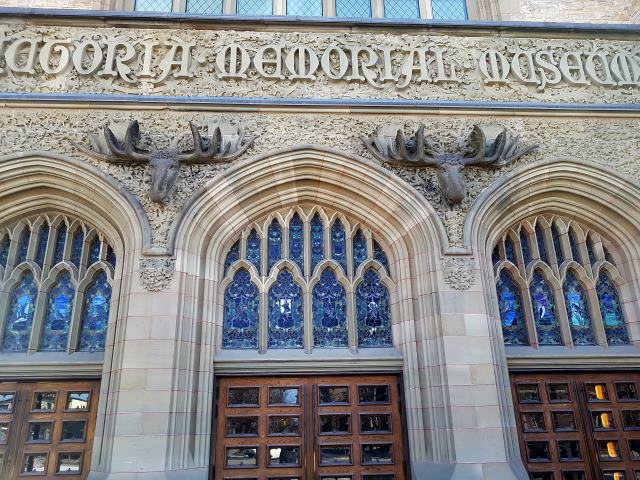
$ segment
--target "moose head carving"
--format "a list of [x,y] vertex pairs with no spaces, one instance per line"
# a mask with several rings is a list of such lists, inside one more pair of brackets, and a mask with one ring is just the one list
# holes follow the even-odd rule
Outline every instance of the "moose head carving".
[[101,145],[95,135],[90,136],[93,150],[77,144],[80,150],[95,158],[117,164],[149,164],[151,179],[149,194],[150,199],[154,202],[162,204],[174,190],[179,173],[180,165],[187,164],[221,163],[228,162],[242,155],[252,144],[256,136],[246,136],[244,132],[237,129],[230,135],[224,135],[219,125],[214,129],[212,139],[203,139],[196,125],[190,122],[190,127],[193,140],[193,150],[179,151],[176,146],[182,135],[173,139],[170,147],[153,151],[146,150],[139,147],[140,136],[139,123],[135,120],[129,123],[123,141],[119,140],[108,126],[104,125],[104,145]]
[[462,170],[467,166],[477,166],[489,168],[499,168],[537,149],[538,145],[520,146],[519,137],[513,135],[505,129],[489,142],[482,127],[475,125],[469,139],[472,153],[439,153],[433,152],[425,140],[425,126],[421,125],[413,137],[407,140],[402,129],[398,129],[394,135],[387,133],[383,127],[378,128],[371,137],[363,136],[362,141],[369,152],[380,161],[392,165],[406,167],[438,167],[438,179],[444,196],[451,204],[457,204],[463,201],[465,197],[464,180]]

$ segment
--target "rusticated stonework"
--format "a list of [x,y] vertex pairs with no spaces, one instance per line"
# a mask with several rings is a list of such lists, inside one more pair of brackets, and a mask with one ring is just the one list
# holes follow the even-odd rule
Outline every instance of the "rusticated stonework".
[[140,281],[144,288],[149,291],[161,291],[167,288],[173,277],[175,269],[175,258],[158,257],[156,258],[140,258]]
[[443,266],[444,281],[452,288],[458,290],[467,290],[473,285],[475,280],[474,269],[474,259],[471,257],[449,257],[444,259]]

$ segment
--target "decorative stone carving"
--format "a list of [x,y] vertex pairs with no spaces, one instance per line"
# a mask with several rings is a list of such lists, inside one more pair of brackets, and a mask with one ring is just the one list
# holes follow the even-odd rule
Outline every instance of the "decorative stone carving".
[[458,290],[467,290],[473,285],[475,280],[474,265],[474,257],[448,257],[444,259],[443,266],[444,281],[452,288]]
[[538,148],[538,145],[519,146],[519,137],[511,134],[506,128],[494,138],[488,138],[484,128],[478,125],[474,126],[469,141],[472,149],[471,153],[440,153],[435,151],[425,138],[425,126],[421,125],[414,136],[407,140],[402,129],[397,129],[394,135],[389,135],[389,131],[383,127],[378,128],[370,137],[363,136],[362,139],[367,149],[374,157],[383,162],[402,167],[438,167],[438,177],[443,194],[448,201],[453,204],[460,204],[465,198],[464,180],[462,174],[462,169],[467,166],[478,166],[488,168],[499,168]]
[[140,258],[140,270],[139,272],[141,284],[146,290],[155,292],[164,290],[168,287],[172,280],[175,269],[175,259],[166,257]]
[[176,147],[182,136],[177,136],[171,142],[170,147],[153,151],[139,148],[140,136],[138,120],[132,120],[129,125],[123,141],[118,140],[110,128],[106,124],[103,131],[106,148],[99,141],[95,135],[91,135],[90,139],[93,149],[78,145],[79,150],[95,158],[113,163],[122,164],[149,163],[151,178],[149,197],[153,202],[161,204],[174,192],[181,164],[222,163],[229,162],[243,154],[251,145],[256,137],[252,136],[245,136],[244,132],[237,129],[224,137],[220,126],[215,126],[211,139],[203,139],[198,129],[193,123],[189,122],[193,140],[193,149],[181,152]]

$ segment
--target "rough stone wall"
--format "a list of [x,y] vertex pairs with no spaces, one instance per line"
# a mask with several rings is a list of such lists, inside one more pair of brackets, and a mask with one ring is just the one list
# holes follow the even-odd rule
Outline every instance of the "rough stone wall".
[[0,7],[11,7],[34,8],[68,8],[75,9],[100,10],[108,8],[109,0],[0,0]]
[[500,18],[495,20],[510,21],[526,21],[572,23],[640,23],[639,0],[504,0],[499,2]]

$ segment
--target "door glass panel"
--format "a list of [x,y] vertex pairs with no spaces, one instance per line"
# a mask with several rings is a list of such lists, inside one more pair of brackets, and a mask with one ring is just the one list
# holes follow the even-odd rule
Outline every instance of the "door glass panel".
[[254,388],[250,387],[248,388],[229,388],[228,397],[228,406],[238,407],[259,406],[259,388]]
[[342,434],[350,432],[350,415],[344,414],[340,414],[338,415],[320,415],[320,434]]
[[360,429],[361,433],[386,433],[391,431],[391,418],[389,414],[360,414]]
[[270,387],[269,390],[269,405],[299,405],[299,389],[296,387]]
[[544,441],[529,441],[526,443],[529,462],[530,461],[534,462],[539,461],[551,461],[551,459],[548,442]]
[[226,450],[226,466],[229,467],[245,468],[257,466],[257,454],[258,450],[257,447],[228,447]]
[[530,475],[531,480],[554,480],[554,476],[552,472],[531,472]]
[[327,476],[320,476],[321,480],[352,480],[352,476],[348,475],[331,475]]
[[618,401],[636,401],[639,399],[635,384],[635,383],[620,382],[615,384]]
[[604,461],[612,460],[616,460],[620,459],[620,451],[619,446],[617,441],[609,440],[598,440],[597,443],[597,449],[600,460],[606,460]]
[[391,474],[374,474],[370,475],[363,475],[363,480],[395,480],[395,475]]
[[57,396],[56,392],[35,392],[34,397],[32,408],[33,411],[48,411],[52,412],[55,411],[55,405]]
[[279,465],[300,465],[300,448],[297,446],[273,446],[268,448],[268,463],[270,466]]
[[541,402],[540,392],[537,384],[518,384],[516,388],[517,388],[518,399],[520,403],[537,403]]
[[543,412],[523,412],[521,415],[523,426],[524,431],[529,432],[540,432],[546,430]]
[[65,407],[66,410],[87,411],[89,407],[90,392],[68,392]]
[[582,460],[582,458],[579,441],[571,440],[560,440],[557,442],[558,446],[559,457],[561,461],[578,461]]
[[4,393],[0,393],[0,413],[12,413],[13,409],[15,397],[15,393],[11,392],[12,393],[8,393],[2,392]]
[[589,402],[597,402],[608,401],[609,398],[606,384],[602,383],[590,383],[585,385],[587,394],[587,398]]
[[547,386],[548,390],[549,400],[551,402],[567,402],[571,401],[569,385],[565,383],[549,383]]
[[629,410],[627,411],[621,411],[623,426],[625,430],[631,430],[640,429],[640,410]]
[[612,411],[592,411],[591,413],[594,430],[615,430],[615,426]]
[[4,423],[0,423],[0,444],[3,445],[8,443],[8,439],[10,424],[6,422],[2,422]]
[[228,417],[227,419],[226,436],[258,436],[258,417],[253,416],[251,417]]
[[85,437],[86,425],[86,421],[64,421],[62,424],[62,428],[61,441],[74,442],[79,442],[84,441]]
[[51,441],[53,426],[53,422],[33,422],[29,424],[27,440],[28,443],[50,443]]
[[320,404],[349,404],[349,388],[345,386],[319,386],[319,392]]
[[576,424],[573,412],[569,411],[553,411],[552,414],[553,422],[555,431],[576,431]]
[[391,444],[375,444],[373,445],[362,445],[362,464],[372,464],[393,463]]
[[382,403],[389,403],[389,387],[386,385],[377,385],[373,386],[359,386],[359,404]]
[[562,480],[586,480],[586,477],[584,472],[580,471],[571,471],[567,472],[563,472],[562,475]]
[[630,457],[634,460],[640,460],[640,439],[632,439],[628,441],[628,442]]
[[24,458],[22,473],[46,473],[47,454],[39,453],[35,453],[33,454],[26,454]]
[[59,473],[76,474],[81,472],[82,466],[82,453],[59,453],[58,458],[56,472]]
[[625,475],[624,471],[621,471],[617,470],[615,471],[603,471],[603,480],[625,480]]
[[271,416],[269,419],[269,435],[300,435],[300,422],[298,416]]
[[320,447],[320,461],[321,465],[338,465],[351,464],[351,446],[347,445],[343,445],[335,446],[337,445],[325,446],[324,445]]

